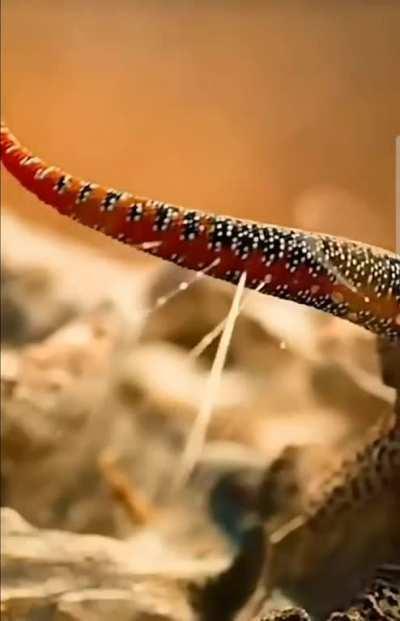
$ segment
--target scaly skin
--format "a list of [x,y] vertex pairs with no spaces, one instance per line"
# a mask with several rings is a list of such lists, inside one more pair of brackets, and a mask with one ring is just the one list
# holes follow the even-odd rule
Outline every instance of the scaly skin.
[[400,584],[398,575],[385,575],[381,576],[379,571],[377,576],[365,590],[356,600],[350,608],[342,612],[336,612],[330,615],[328,621],[400,621]]
[[[340,612],[333,612],[325,621],[400,621],[400,585],[398,577],[394,575],[384,576],[380,576],[379,571],[377,576],[368,586],[364,591],[347,610]],[[277,611],[273,611],[251,621],[311,621],[309,616],[305,610],[298,608],[293,608],[285,610]]]
[[48,166],[22,146],[5,126],[1,127],[1,157],[3,164],[20,183],[39,198],[62,214],[124,243],[140,247],[145,251],[193,270],[206,270],[213,277],[236,283],[245,270],[247,287],[261,289],[264,293],[297,302],[349,320],[391,341],[400,342],[400,257],[389,252],[373,248],[364,244],[325,235],[307,233],[303,231],[207,214],[105,188],[73,177],[52,166]]
[[307,524],[318,531],[319,524],[331,519],[335,519],[342,513],[348,511],[355,511],[367,502],[378,496],[380,492],[386,488],[394,489],[400,479],[400,421],[396,415],[386,429],[379,429],[374,438],[368,442],[355,454],[350,462],[343,465],[342,469],[332,480],[328,481],[325,488],[315,504],[311,503],[307,515]]

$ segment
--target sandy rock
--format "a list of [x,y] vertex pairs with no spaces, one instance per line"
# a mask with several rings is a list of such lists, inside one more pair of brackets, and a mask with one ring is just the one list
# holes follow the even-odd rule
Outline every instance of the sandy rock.
[[[104,308],[67,325],[39,344],[29,345],[19,350],[6,352],[2,358],[3,417],[2,426],[2,467],[4,500],[37,525],[47,527],[55,525],[73,530],[89,530],[105,532],[108,513],[98,511],[102,493],[99,475],[96,471],[96,457],[108,440],[113,423],[110,413],[115,409],[111,396],[113,357],[119,337],[118,315]],[[99,502],[92,502],[92,510],[88,506],[88,500],[97,497]]]
[[87,621],[113,618],[134,621],[193,621],[199,618],[190,603],[190,585],[203,581],[209,572],[218,570],[219,564],[179,561],[167,555],[151,560],[142,545],[94,535],[79,535],[61,531],[40,530],[32,527],[16,512],[4,507],[1,511],[3,581],[1,597],[2,611],[6,620],[39,619],[50,621]]

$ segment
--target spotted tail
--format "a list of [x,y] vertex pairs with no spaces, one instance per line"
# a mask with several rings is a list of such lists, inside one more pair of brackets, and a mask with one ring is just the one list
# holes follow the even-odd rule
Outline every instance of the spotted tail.
[[347,319],[389,340],[400,342],[400,256],[362,244],[325,235],[311,234],[302,231],[188,210],[165,203],[102,187],[73,177],[53,166],[49,166],[20,145],[8,129],[1,126],[1,160],[10,173],[26,188],[60,213],[124,243],[136,246],[162,258],[196,271],[205,270],[213,277],[236,283],[242,273],[246,271],[246,286],[280,298],[291,300]]

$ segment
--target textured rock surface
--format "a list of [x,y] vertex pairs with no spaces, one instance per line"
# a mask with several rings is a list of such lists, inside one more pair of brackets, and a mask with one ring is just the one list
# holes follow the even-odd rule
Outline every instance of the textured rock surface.
[[110,538],[93,535],[79,535],[61,531],[39,530],[30,525],[11,509],[3,508],[1,512],[2,547],[2,571],[3,581],[1,599],[3,618],[9,620],[26,619],[38,621],[88,621],[115,618],[122,621],[193,621],[198,618],[190,602],[190,592],[187,587],[196,581],[200,582],[212,571],[218,571],[219,563],[187,562],[175,559],[166,553],[155,558],[143,542],[123,542]]

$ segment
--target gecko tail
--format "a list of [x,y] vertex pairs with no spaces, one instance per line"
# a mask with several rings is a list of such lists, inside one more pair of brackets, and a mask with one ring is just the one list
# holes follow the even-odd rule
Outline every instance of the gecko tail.
[[189,210],[160,201],[138,196],[77,178],[52,165],[48,165],[21,145],[2,122],[1,129],[1,160],[6,169],[31,193],[61,214],[118,241],[135,247],[181,266],[199,272],[206,270],[210,276],[237,284],[246,271],[246,287],[259,290],[266,294],[296,302],[348,320],[392,341],[400,342],[400,257],[391,253],[375,249],[365,244],[335,237],[206,213],[196,210]]

